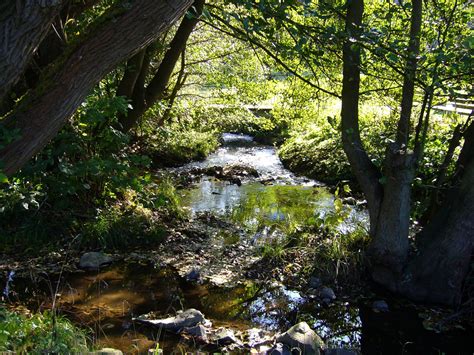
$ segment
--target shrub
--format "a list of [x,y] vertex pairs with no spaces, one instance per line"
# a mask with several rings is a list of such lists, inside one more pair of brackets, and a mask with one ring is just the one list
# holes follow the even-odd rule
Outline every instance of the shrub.
[[75,353],[88,353],[87,338],[86,333],[81,329],[78,328],[65,318],[57,316],[50,312],[26,316],[22,315],[6,310],[0,306],[0,351],[12,351],[16,353],[54,353],[58,354]]

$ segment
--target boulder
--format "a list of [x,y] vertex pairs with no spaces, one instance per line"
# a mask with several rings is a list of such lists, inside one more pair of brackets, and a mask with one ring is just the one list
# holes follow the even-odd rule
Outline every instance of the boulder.
[[195,309],[189,309],[182,312],[173,317],[155,320],[135,318],[134,321],[173,332],[177,333],[182,330],[186,328],[192,328],[205,321],[204,315],[199,311]]
[[101,252],[87,252],[81,256],[79,263],[79,268],[86,270],[98,270],[103,267],[110,265],[114,261],[111,257]]
[[303,354],[308,355],[320,355],[320,349],[324,348],[324,343],[320,337],[312,330],[306,322],[300,322],[292,327],[286,332],[277,337],[277,342],[281,343],[287,346],[291,349],[299,349]]

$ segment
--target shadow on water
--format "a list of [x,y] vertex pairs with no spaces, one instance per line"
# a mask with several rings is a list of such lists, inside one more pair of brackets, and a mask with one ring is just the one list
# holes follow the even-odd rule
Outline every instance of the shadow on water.
[[[199,346],[182,340],[173,334],[156,332],[152,333],[132,322],[132,317],[151,312],[159,319],[182,309],[193,308],[201,310],[213,323],[215,327],[224,326],[239,330],[243,330],[255,327],[276,332],[287,329],[298,321],[305,321],[332,347],[345,347],[360,349],[366,354],[471,354],[473,349],[471,336],[466,331],[456,330],[441,334],[424,329],[421,320],[414,311],[395,307],[386,313],[376,313],[362,301],[360,305],[341,301],[327,307],[295,290],[289,290],[279,283],[249,282],[230,289],[190,283],[179,277],[173,270],[165,268],[159,269],[150,264],[146,265],[133,263],[117,265],[98,272],[68,274],[61,282],[57,302],[57,309],[80,325],[91,328],[95,336],[96,345],[119,348],[127,353],[144,353],[158,342],[165,353],[199,350]],[[38,281],[32,288],[31,281],[18,279],[11,286],[16,297],[34,309],[50,309],[52,301],[49,289],[57,287],[53,280]]]

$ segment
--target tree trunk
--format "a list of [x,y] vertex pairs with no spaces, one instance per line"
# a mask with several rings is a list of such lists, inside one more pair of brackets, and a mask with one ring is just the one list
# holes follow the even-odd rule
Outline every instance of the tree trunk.
[[359,34],[364,6],[363,0],[347,1],[346,32],[347,38],[343,48],[343,79],[341,116],[343,148],[347,156],[354,174],[368,200],[368,205],[370,217],[371,235],[374,234],[383,193],[381,184],[378,182],[381,176],[377,167],[372,163],[363,146],[360,135],[358,107],[359,103],[360,71],[360,46],[350,40],[354,38],[359,39]]
[[455,186],[450,191],[449,196],[429,225],[425,229],[420,239],[419,252],[407,268],[399,287],[398,291],[414,300],[439,303],[450,305],[456,305],[461,301],[463,284],[472,262],[474,244],[474,122],[469,129],[470,135],[466,135],[466,139],[462,152],[464,167]]
[[416,71],[420,44],[420,36],[422,16],[422,0],[413,0],[410,30],[410,39],[408,49],[408,58],[404,74],[404,82],[402,91],[401,112],[398,124],[396,142],[390,144],[387,148],[384,170],[384,192],[377,223],[375,234],[372,239],[368,252],[372,266],[372,276],[374,280],[392,290],[396,290],[398,280],[404,268],[408,255],[409,245],[408,241],[410,218],[411,186],[415,175],[416,158],[413,153],[408,150],[409,127],[411,126],[411,115],[413,103]]
[[4,97],[9,90],[18,80],[29,63],[34,52],[38,47],[41,41],[47,33],[55,17],[58,13],[63,3],[61,0],[31,1],[22,0],[20,1],[4,1],[0,6],[0,101]]
[[126,12],[109,21],[97,30],[96,34],[81,44],[70,54],[61,67],[47,83],[16,110],[6,118],[5,124],[6,128],[18,128],[20,132],[20,137],[0,151],[0,161],[4,164],[3,169],[6,174],[11,175],[23,166],[30,158],[41,150],[57,133],[67,120],[84,100],[92,88],[110,71],[119,64],[151,43],[164,31],[172,25],[186,10],[191,4],[193,0],[176,0],[171,3],[163,0],[137,0],[130,6]]
[[171,112],[179,91],[185,83],[187,78],[187,73],[185,73],[186,63],[185,55],[185,51],[183,51],[181,57],[181,67],[176,82],[172,91],[169,98],[167,106],[163,114],[158,123],[159,126],[164,126],[164,124],[170,120]]
[[384,193],[376,228],[376,232],[370,244],[368,252],[371,262],[372,276],[374,280],[392,290],[396,290],[396,283],[406,263],[409,247],[408,239],[410,222],[411,185],[413,181],[415,172],[415,159],[414,155],[403,150],[399,150],[399,146],[396,142],[387,147],[386,160],[384,172],[386,179],[384,186]]
[[116,96],[123,96],[128,98],[132,97],[133,92],[138,78],[140,74],[144,61],[146,50],[146,48],[136,54],[131,58],[127,62],[123,77],[119,84],[116,92]]
[[[195,0],[193,4],[193,13],[189,16],[184,17],[175,35],[172,40],[156,73],[145,90],[145,96],[143,100],[138,101],[132,100],[132,107],[125,116],[120,118],[120,123],[122,127],[122,131],[127,132],[137,125],[139,119],[150,107],[160,100],[164,98],[169,81],[181,54],[185,48],[190,35],[198,22],[203,10],[205,0]],[[136,90],[144,90],[137,87]]]

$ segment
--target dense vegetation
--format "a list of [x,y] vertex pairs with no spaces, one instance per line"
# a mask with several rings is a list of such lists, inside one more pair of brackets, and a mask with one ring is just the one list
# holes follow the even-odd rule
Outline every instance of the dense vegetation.
[[[1,5],[0,31],[11,34],[0,41],[0,165],[0,252],[25,258],[42,250],[127,250],[155,245],[166,239],[169,226],[185,218],[174,184],[163,170],[207,157],[219,147],[222,132],[250,133],[259,142],[276,146],[283,164],[295,172],[338,187],[335,203],[342,211],[342,195],[351,189],[356,196],[367,200],[370,217],[370,230],[358,229],[347,237],[330,228],[332,222],[307,216],[302,195],[284,241],[261,248],[266,258],[278,258],[290,248],[310,245],[322,261],[320,271],[339,274],[339,266],[370,274],[372,279],[390,290],[420,301],[472,307],[472,256],[474,232],[474,124],[471,116],[440,112],[435,107],[453,99],[472,100],[472,58],[474,43],[469,23],[469,0],[413,1],[388,3],[363,1],[219,1],[206,4],[204,0],[179,0],[172,6],[164,1],[53,1],[43,9],[20,0],[20,12],[11,4]],[[25,318],[1,309],[0,350],[60,352],[71,345],[78,351],[85,350],[85,335],[78,336],[71,323],[48,314]],[[285,193],[277,188],[262,200],[269,203]],[[54,320],[54,339],[42,337]],[[237,221],[246,213],[245,204],[234,217]],[[11,337],[22,328],[22,339]],[[146,11],[146,21],[139,16]]]

